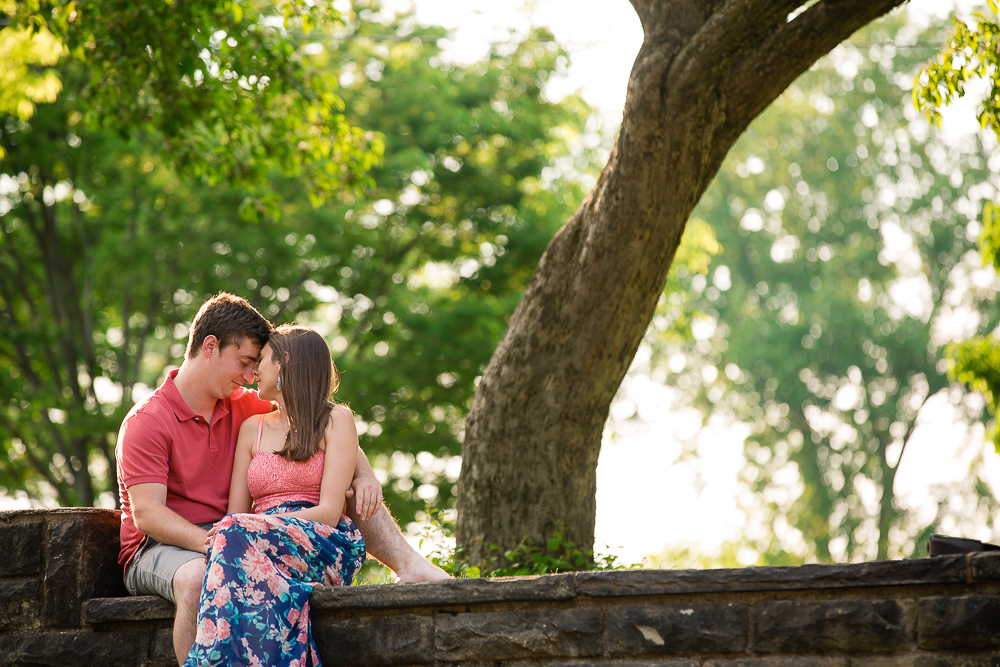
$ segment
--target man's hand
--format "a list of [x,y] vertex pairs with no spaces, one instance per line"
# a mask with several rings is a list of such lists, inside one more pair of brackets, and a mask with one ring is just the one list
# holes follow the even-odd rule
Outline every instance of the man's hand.
[[381,506],[383,497],[381,485],[376,476],[364,451],[359,446],[355,473],[351,485],[345,492],[345,498],[355,498],[357,518],[362,521],[367,521],[376,514]]
[[345,493],[345,498],[355,498],[357,514],[361,520],[366,521],[372,517],[378,510],[382,502],[382,488],[374,474],[364,474],[359,470],[352,483]]

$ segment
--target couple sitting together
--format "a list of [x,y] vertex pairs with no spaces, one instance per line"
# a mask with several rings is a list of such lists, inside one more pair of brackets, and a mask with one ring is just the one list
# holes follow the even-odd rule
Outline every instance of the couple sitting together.
[[[340,382],[325,339],[309,328],[287,325],[275,328],[245,300],[223,292],[203,304],[192,324],[185,359],[148,398],[136,404],[122,423],[115,452],[122,513],[120,564],[125,568],[125,584],[131,595],[157,594],[177,603],[172,642],[180,665],[320,665],[309,627],[309,594],[316,585],[350,585],[368,552],[394,570],[400,581],[429,581],[449,578],[407,544],[381,499],[381,488],[359,444],[352,410],[329,399]],[[258,378],[258,392],[244,388]]]

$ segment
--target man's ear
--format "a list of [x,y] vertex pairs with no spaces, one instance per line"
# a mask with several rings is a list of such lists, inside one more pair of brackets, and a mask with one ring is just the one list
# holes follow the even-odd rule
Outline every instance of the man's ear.
[[218,340],[216,336],[212,335],[207,335],[202,344],[202,355],[209,359],[218,348]]

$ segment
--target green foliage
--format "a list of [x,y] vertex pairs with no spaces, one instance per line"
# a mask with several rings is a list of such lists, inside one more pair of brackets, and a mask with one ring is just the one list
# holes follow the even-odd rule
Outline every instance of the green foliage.
[[[925,64],[916,77],[913,94],[914,104],[939,128],[941,124],[940,108],[965,95],[967,83],[977,78],[986,79],[991,88],[982,101],[978,117],[982,129],[990,128],[1000,140],[1000,23],[997,18],[996,0],[988,0],[991,14],[974,13],[972,25],[955,19],[953,31],[937,56]],[[950,345],[947,350],[950,377],[986,397],[988,413],[994,418],[988,435],[1000,452],[1000,427],[995,418],[1000,405],[1000,378],[997,374],[997,363],[1000,359],[1000,343],[992,335],[976,337]],[[977,241],[984,264],[1000,269],[1000,206],[988,200],[983,206],[981,219],[982,231]]]
[[[993,335],[978,336],[959,342],[950,344],[946,353],[950,362],[949,374],[951,378],[967,386],[970,390],[978,392],[984,396],[989,413],[995,416],[1000,410],[1000,345]],[[999,453],[1000,451],[1000,424],[994,419],[987,433]]]
[[429,560],[453,576],[470,578],[533,575],[585,570],[602,571],[636,569],[641,567],[642,563],[630,565],[624,564],[614,554],[596,555],[592,549],[584,552],[574,543],[566,539],[558,526],[543,546],[530,544],[525,540],[514,549],[506,551],[501,559],[497,545],[490,545],[489,551],[496,555],[487,562],[471,565],[462,558],[462,548],[446,546],[454,543],[454,521],[446,517],[445,513],[437,509],[427,509],[421,546],[426,542],[432,545]]
[[996,0],[987,0],[992,14],[974,13],[972,25],[958,19],[953,21],[953,30],[939,53],[922,67],[915,78],[913,90],[913,104],[938,128],[941,124],[940,109],[966,94],[966,84],[977,78],[986,79],[990,86],[989,92],[984,96],[978,118],[982,129],[991,129],[1000,140],[1000,83],[998,79],[998,67],[1000,63],[1000,21],[998,21]]
[[918,62],[917,35],[906,35],[898,23],[885,22],[862,31],[797,81],[740,139],[694,213],[711,224],[721,247],[707,275],[685,275],[692,308],[705,314],[695,342],[680,346],[651,337],[662,363],[681,351],[688,359],[682,370],[664,374],[670,383],[686,391],[703,413],[732,416],[747,426],[745,483],[757,505],[745,509],[760,522],[736,548],[746,562],[779,563],[884,558],[913,552],[918,531],[893,495],[893,481],[923,405],[930,399],[951,402],[959,412],[975,412],[960,394],[950,394],[940,325],[964,308],[977,312],[978,332],[990,331],[998,320],[992,280],[983,285],[961,278],[977,271],[975,204],[992,178],[982,146],[943,147],[912,107],[900,105]]
[[64,48],[47,29],[32,33],[27,30],[5,29],[0,31],[0,52],[3,56],[3,64],[0,68],[0,114],[12,115],[26,121],[34,112],[36,102],[53,102],[61,89],[61,84],[55,70],[51,69],[63,54]]
[[140,0],[111,7],[100,0],[30,0],[13,4],[10,24],[0,34],[24,30],[43,36],[53,35],[87,75],[74,97],[87,122],[99,123],[127,136],[153,131],[159,138],[154,150],[184,171],[236,187],[261,187],[273,166],[305,179],[316,198],[328,197],[345,186],[360,183],[381,152],[381,138],[346,123],[343,102],[335,93],[338,84],[332,73],[314,67],[303,40],[314,27],[328,32],[341,18],[327,2],[232,0],[180,3]]

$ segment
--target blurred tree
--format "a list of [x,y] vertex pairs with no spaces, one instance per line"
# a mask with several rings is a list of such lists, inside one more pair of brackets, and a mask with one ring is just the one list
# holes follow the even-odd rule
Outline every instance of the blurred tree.
[[[340,18],[329,3],[286,0],[211,0],[193,3],[165,3],[154,0],[140,0],[111,8],[100,0],[25,0],[0,2],[0,71],[4,71],[4,92],[0,94],[0,114],[14,111],[22,121],[31,117],[33,101],[51,101],[59,86],[56,70],[36,72],[40,65],[50,66],[59,54],[84,67],[76,67],[75,102],[85,121],[107,126],[127,137],[154,131],[160,139],[153,151],[183,171],[236,187],[259,188],[275,165],[308,181],[313,195],[322,198],[361,179],[380,151],[379,138],[347,123],[332,73],[314,69],[295,45],[316,26],[328,31]],[[263,197],[254,204],[273,208],[273,202]]]
[[724,251],[713,260],[711,279],[691,279],[693,304],[708,314],[686,368],[673,376],[677,386],[692,387],[704,412],[729,412],[748,425],[746,479],[766,512],[767,535],[746,538],[764,563],[877,559],[911,554],[924,544],[918,533],[934,526],[913,526],[894,496],[894,480],[924,406],[932,399],[951,403],[969,417],[981,406],[949,383],[942,351],[948,341],[996,327],[998,321],[996,273],[980,269],[974,243],[980,228],[977,202],[992,196],[1000,182],[988,164],[989,151],[977,140],[948,146],[914,110],[908,93],[921,51],[915,45],[940,39],[941,27],[920,36],[897,19],[864,29],[801,78],[747,130],[695,211],[715,228]]

